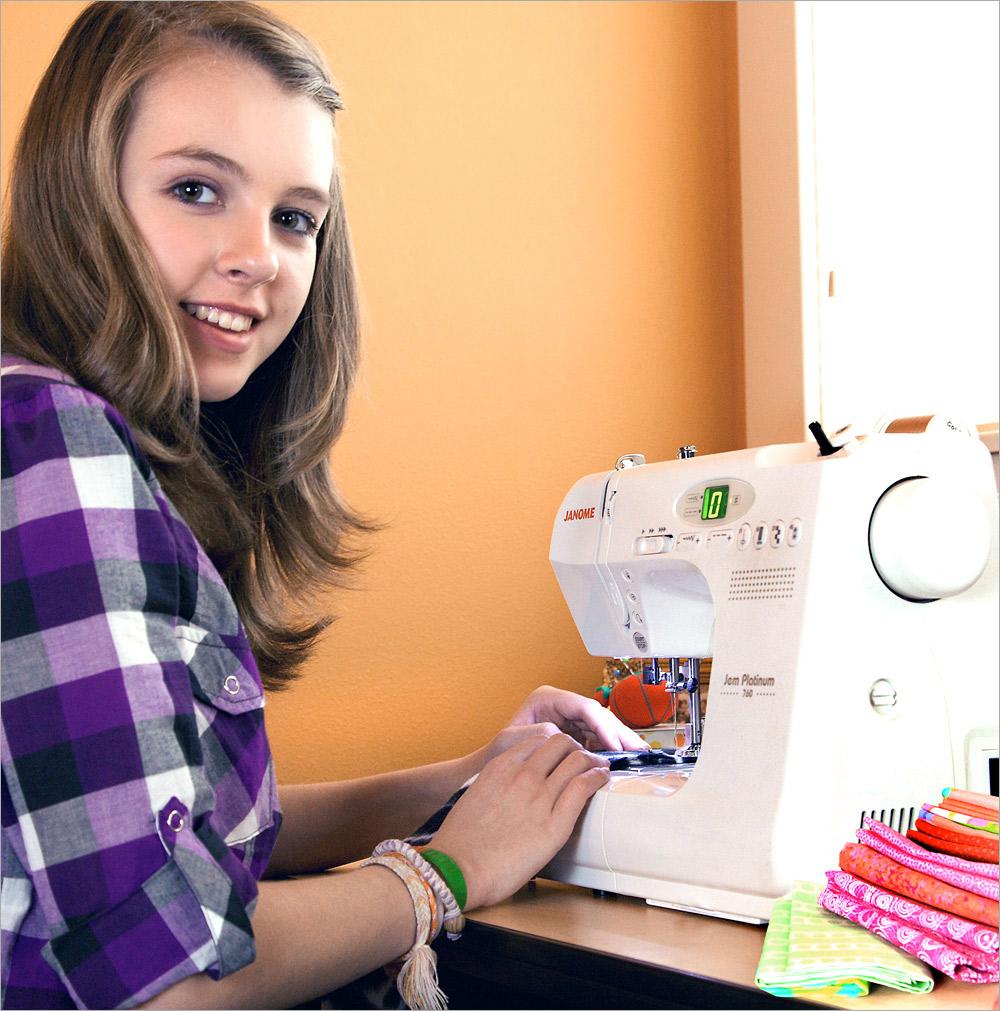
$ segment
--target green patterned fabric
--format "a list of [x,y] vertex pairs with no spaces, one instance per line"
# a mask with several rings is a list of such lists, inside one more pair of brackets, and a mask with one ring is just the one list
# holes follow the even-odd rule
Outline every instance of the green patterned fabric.
[[761,989],[778,996],[800,996],[815,999],[834,995],[855,997],[867,995],[870,982],[914,993],[928,992],[934,987],[930,970],[920,962],[862,928],[818,907],[817,900],[821,887],[811,882],[796,881],[789,895],[775,902],[755,979]]

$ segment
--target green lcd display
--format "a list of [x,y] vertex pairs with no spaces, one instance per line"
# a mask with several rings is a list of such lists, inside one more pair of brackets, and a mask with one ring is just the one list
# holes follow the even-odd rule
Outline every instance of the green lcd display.
[[702,501],[701,520],[712,520],[723,519],[726,515],[730,489],[728,485],[707,487],[704,492]]

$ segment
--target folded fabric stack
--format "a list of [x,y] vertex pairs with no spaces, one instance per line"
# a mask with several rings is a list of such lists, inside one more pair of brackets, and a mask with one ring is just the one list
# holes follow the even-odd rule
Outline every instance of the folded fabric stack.
[[817,907],[817,898],[821,887],[811,882],[795,881],[789,895],[774,903],[755,980],[760,988],[776,996],[805,998],[816,1001],[840,996],[855,997],[867,995],[870,983],[877,983],[908,992],[923,993],[933,989],[933,976],[920,962],[853,924]]
[[859,842],[846,844],[840,853],[840,869],[827,872],[827,885],[817,900],[821,907],[859,925],[946,974],[964,982],[995,983],[1000,979],[1000,942],[997,927],[1000,908],[1000,868],[995,861],[970,859],[937,849],[930,849],[877,821],[867,818],[857,834]]
[[996,863],[1000,860],[1000,846],[997,841],[1000,818],[1000,799],[981,794],[947,788],[942,793],[942,800],[937,805],[923,804],[916,825],[906,833],[909,838],[932,850],[975,860]]

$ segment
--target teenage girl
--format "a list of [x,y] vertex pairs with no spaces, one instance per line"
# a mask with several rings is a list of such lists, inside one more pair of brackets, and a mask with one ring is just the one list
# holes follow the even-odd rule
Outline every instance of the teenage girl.
[[[441,929],[460,930],[460,912],[507,898],[563,845],[588,798],[608,780],[607,762],[574,740],[588,734],[605,749],[642,748],[643,742],[594,701],[549,687],[532,693],[499,736],[471,755],[430,766],[347,782],[281,787],[275,783],[263,717],[263,693],[292,679],[323,628],[322,619],[296,620],[288,604],[337,582],[353,561],[351,538],[366,526],[336,495],[327,469],[358,363],[358,318],[350,244],[335,153],[334,112],[341,106],[319,53],[294,30],[254,5],[228,2],[96,2],[70,28],[33,99],[16,152],[3,250],[3,1003],[5,1007],[274,1007],[301,1004],[403,956],[402,991],[417,1006],[439,1006],[427,945]],[[422,853],[399,842],[478,773]],[[375,861],[347,871],[288,878],[370,857]]]

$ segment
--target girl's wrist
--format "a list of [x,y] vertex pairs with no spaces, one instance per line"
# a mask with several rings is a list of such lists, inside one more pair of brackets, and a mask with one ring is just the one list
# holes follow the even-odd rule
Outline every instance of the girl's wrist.
[[466,783],[470,779],[479,774],[488,762],[495,756],[492,749],[493,741],[483,746],[457,760],[460,780],[456,790]]

